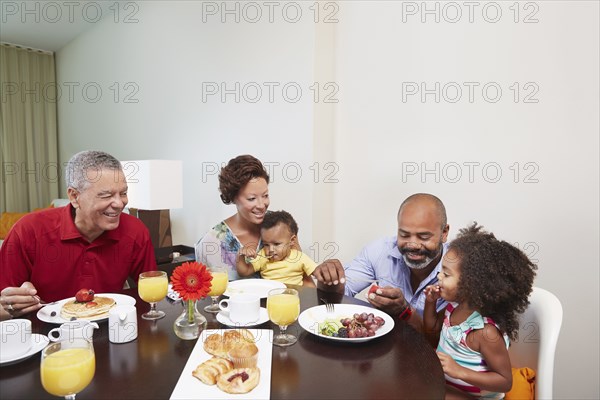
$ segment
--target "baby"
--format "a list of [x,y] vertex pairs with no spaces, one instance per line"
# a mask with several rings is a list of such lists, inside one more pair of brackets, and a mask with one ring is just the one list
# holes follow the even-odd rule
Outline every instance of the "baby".
[[311,276],[316,267],[316,263],[301,251],[296,250],[298,228],[297,224],[291,215],[283,210],[266,213],[261,228],[261,239],[263,247],[257,254],[254,246],[246,246],[240,250],[236,265],[238,273],[241,277],[249,276],[256,272],[260,272],[262,278],[279,281],[286,284],[316,287]]

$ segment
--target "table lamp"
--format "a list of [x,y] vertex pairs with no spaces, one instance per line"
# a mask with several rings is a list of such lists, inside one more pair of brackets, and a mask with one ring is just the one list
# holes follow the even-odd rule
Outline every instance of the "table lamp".
[[155,249],[172,246],[170,215],[169,210],[175,208],[183,208],[183,191],[182,160],[135,160],[122,162],[123,169],[128,185],[128,206],[131,215],[138,217],[149,229],[152,243]]

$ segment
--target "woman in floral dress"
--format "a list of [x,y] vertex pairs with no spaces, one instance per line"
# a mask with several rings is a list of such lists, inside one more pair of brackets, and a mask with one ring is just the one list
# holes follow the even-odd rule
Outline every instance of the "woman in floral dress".
[[236,269],[236,258],[240,249],[245,246],[255,246],[258,252],[262,246],[260,239],[260,228],[270,203],[268,190],[269,176],[261,162],[251,155],[241,155],[231,160],[221,171],[219,175],[219,185],[220,197],[225,204],[235,204],[237,209],[236,213],[216,225],[201,239],[195,245],[196,259],[210,267],[221,265],[228,269],[229,280],[235,280],[239,279]]

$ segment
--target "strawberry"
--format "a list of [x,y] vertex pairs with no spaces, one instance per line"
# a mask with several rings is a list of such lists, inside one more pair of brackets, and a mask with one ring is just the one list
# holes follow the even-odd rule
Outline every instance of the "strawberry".
[[86,308],[90,308],[94,307],[98,305],[97,303],[93,301],[88,301],[90,302],[86,302],[85,306]]
[[85,289],[81,289],[76,293],[75,297],[77,302],[83,303],[92,301],[94,298],[94,291],[90,289],[87,289],[83,288]]
[[380,287],[374,284],[374,285],[371,286],[368,292],[368,294],[375,293]]

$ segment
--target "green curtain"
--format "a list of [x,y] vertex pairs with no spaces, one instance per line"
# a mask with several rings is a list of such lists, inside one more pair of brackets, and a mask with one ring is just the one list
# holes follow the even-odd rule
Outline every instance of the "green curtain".
[[52,200],[58,197],[62,169],[58,162],[57,117],[57,94],[54,55],[5,44],[1,44],[0,50],[0,162],[2,179],[0,183],[0,211],[19,212],[31,211],[36,208],[48,206]]

